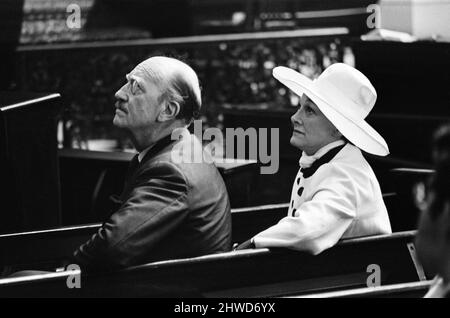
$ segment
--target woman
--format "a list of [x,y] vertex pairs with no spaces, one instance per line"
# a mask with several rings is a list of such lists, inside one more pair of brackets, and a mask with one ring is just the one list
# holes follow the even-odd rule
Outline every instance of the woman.
[[438,130],[434,137],[433,150],[433,157],[436,171],[431,181],[427,203],[427,207],[424,212],[421,219],[416,243],[418,255],[428,274],[437,275],[433,285],[426,297],[431,298],[435,298],[450,297],[450,124]]
[[375,90],[368,79],[359,71],[347,65],[338,63],[328,67],[315,82],[290,68],[278,67],[273,70],[273,76],[295,93],[301,97],[301,108],[292,116],[293,134],[290,141],[293,146],[303,151],[300,161],[300,169],[294,182],[288,216],[284,218],[276,225],[260,233],[250,240],[238,247],[238,249],[253,247],[284,247],[318,254],[334,245],[342,238],[392,233],[390,223],[377,178],[362,154],[361,150],[377,155],[384,156],[389,154],[388,146],[382,137],[364,120],[375,104],[377,96]]

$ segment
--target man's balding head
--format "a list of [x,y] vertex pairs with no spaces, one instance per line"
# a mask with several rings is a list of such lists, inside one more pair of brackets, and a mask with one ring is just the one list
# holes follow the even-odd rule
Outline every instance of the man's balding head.
[[140,73],[143,78],[158,85],[161,91],[160,102],[179,103],[180,110],[176,118],[183,119],[189,123],[194,118],[198,116],[202,104],[200,87],[198,78],[194,70],[186,64],[176,59],[167,57],[158,56],[147,59],[135,67],[131,74]]
[[176,59],[164,57],[152,57],[137,65],[126,77],[127,83],[116,92],[116,111],[113,123],[118,127],[126,130],[131,133],[131,137],[136,148],[140,151],[151,145],[171,133],[176,129],[186,127],[199,112],[201,105],[201,96],[198,77],[191,67]]

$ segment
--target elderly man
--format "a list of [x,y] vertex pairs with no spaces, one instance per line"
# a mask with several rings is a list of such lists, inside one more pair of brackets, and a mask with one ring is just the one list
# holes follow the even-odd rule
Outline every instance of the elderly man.
[[[207,254],[228,251],[231,247],[231,217],[229,200],[224,182],[215,166],[207,163],[192,163],[174,160],[171,153],[174,148],[190,151],[194,148],[202,150],[200,141],[188,133],[187,128],[201,108],[201,94],[197,75],[189,66],[178,60],[165,57],[152,57],[139,64],[126,78],[127,82],[116,94],[114,125],[128,131],[138,153],[131,162],[126,182],[118,203],[120,207],[91,239],[76,250],[74,254],[75,262],[85,269],[110,269],[130,266],[157,260],[197,256]],[[183,137],[179,140],[172,140],[171,136],[175,131]]]

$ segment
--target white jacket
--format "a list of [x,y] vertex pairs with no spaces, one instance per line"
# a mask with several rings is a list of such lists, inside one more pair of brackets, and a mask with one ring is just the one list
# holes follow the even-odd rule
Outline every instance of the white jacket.
[[333,246],[342,238],[347,238],[392,233],[390,222],[379,184],[373,171],[358,148],[350,144],[346,144],[330,161],[320,166],[311,177],[305,178],[301,170],[298,173],[294,182],[288,216],[282,219],[279,223],[260,233],[253,238],[256,247],[284,247],[302,251],[307,251],[315,255]]

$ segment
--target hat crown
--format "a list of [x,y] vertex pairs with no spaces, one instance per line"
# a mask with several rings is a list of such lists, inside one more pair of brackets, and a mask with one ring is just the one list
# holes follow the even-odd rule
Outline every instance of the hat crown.
[[314,83],[320,87],[323,94],[329,96],[330,100],[340,101],[334,105],[338,107],[345,107],[348,109],[342,109],[344,112],[353,114],[356,117],[362,119],[366,118],[374,106],[377,99],[377,94],[375,89],[367,77],[359,71],[348,65],[341,63],[336,63],[327,68]]

